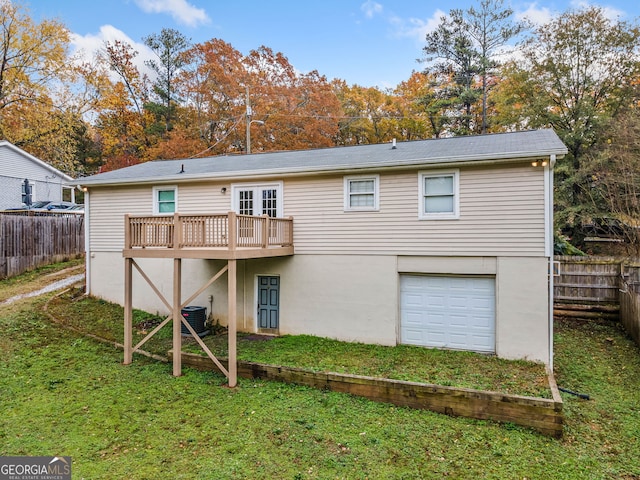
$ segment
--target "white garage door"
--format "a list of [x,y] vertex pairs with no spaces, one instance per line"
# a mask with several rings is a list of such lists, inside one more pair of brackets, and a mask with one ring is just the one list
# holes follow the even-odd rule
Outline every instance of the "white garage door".
[[422,346],[456,349],[495,353],[495,278],[482,277],[428,276],[420,275],[400,275],[401,307],[401,343]]

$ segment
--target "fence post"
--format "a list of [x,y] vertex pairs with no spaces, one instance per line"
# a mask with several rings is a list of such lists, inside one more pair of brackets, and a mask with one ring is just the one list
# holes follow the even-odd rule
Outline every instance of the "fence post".
[[270,218],[268,215],[264,214],[265,215],[262,215],[263,220],[262,225],[262,248],[266,248],[269,244],[269,226]]
[[228,246],[229,250],[234,251],[236,250],[237,242],[237,215],[233,210],[228,213],[228,233],[229,237],[228,242]]
[[124,222],[125,234],[124,243],[125,249],[130,249],[131,247],[131,235],[130,216],[129,214],[125,214]]
[[174,213],[173,218],[173,248],[176,249],[180,248],[182,240],[182,227],[180,217],[178,213]]
[[288,245],[291,246],[293,245],[293,224],[294,220],[293,216],[289,216],[288,219],[289,217],[288,240]]

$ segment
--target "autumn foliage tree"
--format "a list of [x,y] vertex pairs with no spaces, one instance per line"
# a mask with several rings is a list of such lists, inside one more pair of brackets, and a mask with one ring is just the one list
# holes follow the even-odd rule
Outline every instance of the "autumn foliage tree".
[[73,174],[83,169],[80,162],[95,154],[91,148],[86,148],[88,131],[83,116],[93,105],[95,89],[90,87],[100,80],[88,66],[72,61],[69,54],[69,32],[62,24],[54,20],[47,20],[37,23],[32,20],[26,8],[12,2],[0,1],[0,138],[6,139],[68,173]]
[[150,132],[150,126],[154,121],[153,115],[144,108],[149,101],[151,83],[147,76],[140,72],[134,61],[138,53],[131,45],[118,41],[111,43],[107,42],[100,54],[100,59],[112,73],[113,79],[104,86],[98,108],[99,113],[95,124],[105,163],[106,170],[134,164],[145,158],[146,152],[157,140]]
[[240,150],[237,144],[243,124],[243,115],[246,109],[244,84],[247,74],[242,61],[244,56],[229,44],[219,39],[212,40],[192,46],[185,54],[185,66],[179,80],[186,100],[192,107],[189,117],[190,127],[181,122],[177,128],[190,130],[188,137],[197,139],[199,143],[198,152],[188,151],[189,155],[201,152],[204,156]]
[[[252,152],[324,147],[333,145],[337,129],[337,119],[340,114],[340,106],[328,81],[316,72],[298,74],[285,56],[264,47],[252,51],[245,56],[223,41],[216,39],[192,47],[184,56],[187,60],[186,67],[180,78],[180,87],[195,110],[190,115],[185,112],[197,128],[192,128],[186,135],[197,136],[202,147],[202,153],[244,153],[246,149],[246,131],[247,121],[258,120],[250,124]],[[251,117],[247,119],[247,101],[249,105]],[[181,125],[182,130],[187,131],[187,125]]]

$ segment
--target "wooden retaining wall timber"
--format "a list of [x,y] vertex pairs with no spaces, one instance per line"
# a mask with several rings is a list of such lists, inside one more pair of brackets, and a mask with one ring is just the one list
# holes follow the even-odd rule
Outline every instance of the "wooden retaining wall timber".
[[[251,379],[263,379],[307,386],[360,396],[376,401],[442,413],[447,415],[512,423],[531,428],[551,437],[560,438],[563,432],[563,403],[552,374],[548,375],[553,399],[519,396],[501,393],[443,386],[413,382],[334,373],[308,371],[303,369],[239,361],[238,366],[238,376]],[[182,364],[201,370],[210,371],[219,370],[207,356],[182,352]],[[169,351],[169,362],[173,360],[173,352]],[[219,359],[223,366],[227,368],[227,361]]]
[[0,278],[7,278],[41,266],[62,261],[82,255],[85,249],[84,240],[84,219],[83,215],[65,216],[29,216],[0,214]]

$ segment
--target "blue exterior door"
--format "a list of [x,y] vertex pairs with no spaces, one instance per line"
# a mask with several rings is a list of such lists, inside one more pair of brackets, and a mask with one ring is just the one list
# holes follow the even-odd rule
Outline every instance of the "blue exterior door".
[[258,276],[258,329],[279,329],[279,276]]

